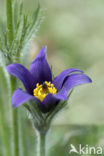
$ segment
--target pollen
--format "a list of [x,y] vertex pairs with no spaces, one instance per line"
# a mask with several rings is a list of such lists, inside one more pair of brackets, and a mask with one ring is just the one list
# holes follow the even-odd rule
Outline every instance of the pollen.
[[43,101],[46,96],[50,93],[52,94],[56,94],[57,93],[57,89],[53,86],[55,85],[50,82],[45,81],[43,84],[39,85],[39,83],[36,84],[36,87],[33,91],[33,95],[39,99],[41,100],[39,101]]

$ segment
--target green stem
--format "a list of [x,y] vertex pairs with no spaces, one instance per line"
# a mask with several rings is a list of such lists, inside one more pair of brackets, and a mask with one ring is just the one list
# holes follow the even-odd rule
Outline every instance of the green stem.
[[[12,107],[12,114],[13,128],[13,141],[14,145],[13,143],[14,147],[14,152],[13,156],[19,156],[19,140],[18,127],[18,109],[13,109]],[[17,85],[16,79],[13,77],[11,77],[11,88],[12,86],[11,90],[12,88],[11,97],[13,93],[16,88],[16,83]]]
[[17,113],[19,113],[18,117],[19,121],[19,136],[21,145],[20,149],[22,154],[22,156],[27,156],[28,154],[27,142],[26,138],[27,140],[26,134],[24,130],[26,128],[26,124],[23,119],[23,114],[21,110],[19,110],[19,112]]
[[47,150],[46,141],[47,133],[43,133],[37,132],[38,136],[36,137],[38,137],[37,150],[37,156],[46,156],[47,154]]
[[12,109],[13,123],[13,135],[14,149],[14,156],[19,156],[19,149],[18,144],[19,146],[18,132],[18,119],[17,121],[18,117],[18,111],[19,110],[15,109],[16,110]]
[[[19,149],[18,144],[19,146],[18,133],[18,110],[16,109],[17,110],[12,109],[12,113],[13,127],[13,136],[14,150],[14,156],[19,156]],[[13,17],[12,12],[12,0],[6,0],[6,8],[7,22],[8,33],[9,45],[11,46],[13,39],[13,21],[12,17],[13,19],[12,15]],[[11,97],[13,93],[16,88],[16,79],[15,79],[11,77]]]
[[9,42],[10,46],[13,40],[13,27],[12,14],[12,1],[10,0],[6,0],[6,9],[7,21],[8,35]]

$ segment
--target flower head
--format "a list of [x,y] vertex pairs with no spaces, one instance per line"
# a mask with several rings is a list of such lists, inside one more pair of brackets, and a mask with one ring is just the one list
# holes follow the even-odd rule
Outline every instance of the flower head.
[[68,97],[68,94],[69,90],[78,85],[80,85],[86,83],[90,83],[92,82],[90,78],[86,75],[81,70],[73,68],[68,69],[59,74],[53,81],[52,79],[52,75],[51,70],[47,61],[46,56],[46,47],[43,47],[40,51],[37,56],[32,62],[30,65],[30,70],[27,70],[23,65],[15,63],[8,65],[6,68],[9,73],[19,79],[23,84],[25,88],[25,92],[21,89],[20,88],[13,92],[12,103],[14,108],[16,108],[21,105],[28,101],[35,101],[40,110],[44,113],[48,112],[53,108],[61,101],[66,101]]

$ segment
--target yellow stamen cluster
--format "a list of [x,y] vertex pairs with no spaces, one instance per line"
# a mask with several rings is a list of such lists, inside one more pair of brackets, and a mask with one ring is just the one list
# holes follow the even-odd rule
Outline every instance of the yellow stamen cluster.
[[41,100],[39,101],[43,101],[44,99],[47,95],[47,94],[51,93],[52,94],[56,94],[57,92],[57,90],[52,83],[51,85],[51,82],[48,82],[46,81],[42,84],[40,86],[38,82],[36,85],[36,87],[33,91],[33,95],[39,99]]

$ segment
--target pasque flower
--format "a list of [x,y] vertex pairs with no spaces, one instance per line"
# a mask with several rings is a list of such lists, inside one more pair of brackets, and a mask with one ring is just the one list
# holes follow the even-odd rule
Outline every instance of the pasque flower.
[[19,79],[23,84],[25,88],[25,92],[21,89],[20,88],[14,91],[12,98],[12,104],[14,108],[16,108],[21,105],[28,101],[35,101],[35,102],[41,111],[44,113],[48,112],[55,107],[57,106],[60,101],[66,101],[68,97],[68,92],[74,87],[81,84],[90,83],[92,82],[90,78],[86,75],[81,70],[73,68],[68,69],[59,74],[53,81],[52,76],[51,70],[47,61],[46,54],[46,47],[43,47],[40,51],[37,56],[32,62],[30,65],[30,70],[27,70],[23,65],[15,63],[8,65],[6,68],[9,73]]

